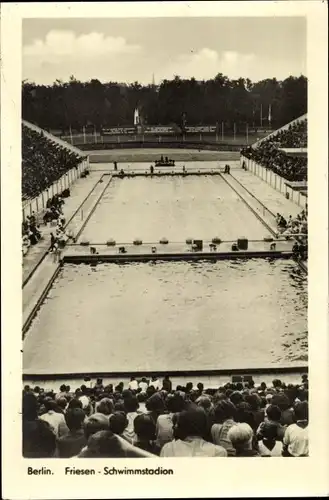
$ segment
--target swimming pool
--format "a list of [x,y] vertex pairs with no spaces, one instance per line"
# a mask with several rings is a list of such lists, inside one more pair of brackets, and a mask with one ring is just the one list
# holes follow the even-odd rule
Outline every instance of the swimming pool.
[[170,242],[183,242],[187,238],[211,240],[215,235],[224,240],[235,240],[243,235],[249,239],[262,240],[269,232],[253,214],[246,205],[222,177],[205,175],[201,176],[167,176],[163,177],[120,178],[113,178],[91,218],[80,236],[92,243],[104,243],[112,237],[117,243],[130,243],[136,238],[140,238],[145,242],[156,242],[163,237],[168,238]]
[[251,259],[246,261],[132,263],[128,264],[100,264],[95,267],[84,265],[64,265],[39,312],[33,321],[24,343],[23,370],[25,374],[147,371],[204,370],[290,366],[304,366],[307,359],[307,278],[293,261]]

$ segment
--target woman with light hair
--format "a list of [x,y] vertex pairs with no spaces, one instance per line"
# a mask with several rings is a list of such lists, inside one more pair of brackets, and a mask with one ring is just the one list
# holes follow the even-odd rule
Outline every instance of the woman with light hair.
[[250,457],[259,456],[258,452],[252,448],[253,435],[253,431],[249,424],[245,423],[238,423],[229,429],[227,436],[231,442],[236,451],[236,457]]

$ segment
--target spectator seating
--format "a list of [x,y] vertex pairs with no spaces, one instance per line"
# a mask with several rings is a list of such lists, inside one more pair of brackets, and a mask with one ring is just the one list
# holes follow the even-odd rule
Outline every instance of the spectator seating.
[[83,156],[80,156],[67,148],[58,144],[47,137],[41,131],[40,133],[23,124],[22,127],[22,195],[23,199],[33,198],[37,196],[44,190],[48,188],[64,174],[73,168],[77,168],[78,164],[83,160]]
[[241,153],[245,157],[254,161],[262,166],[271,170],[278,175],[289,181],[303,181],[307,180],[307,158],[303,157],[294,157],[288,156],[279,148],[299,148],[307,146],[307,119],[298,121],[291,125],[286,129],[280,130],[275,134],[273,134],[267,139],[262,140],[260,144],[253,147],[249,147],[242,150]]
[[202,383],[174,387],[168,375],[162,381],[157,377],[136,379],[132,376],[127,388],[123,382],[114,387],[112,383],[104,386],[102,378],[92,385],[89,378],[86,383],[74,391],[63,383],[58,391],[26,386],[23,390],[23,456],[31,458],[62,457],[121,457],[220,456],[224,457],[285,456],[293,457],[308,456],[308,375],[303,375],[300,384],[286,384],[276,378],[269,386],[263,382],[257,386],[250,376],[247,382],[229,382],[215,389],[205,389]]

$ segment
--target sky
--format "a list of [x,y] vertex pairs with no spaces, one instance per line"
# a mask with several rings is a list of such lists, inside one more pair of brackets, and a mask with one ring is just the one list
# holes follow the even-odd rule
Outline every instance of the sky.
[[127,83],[138,81],[143,84],[152,83],[153,75],[156,85],[166,78],[171,79],[175,74],[183,78],[210,79],[221,73],[231,78],[250,78],[253,82],[268,78],[284,79],[289,76],[306,75],[306,19],[301,17],[287,17],[181,18],[69,19],[23,19],[22,78],[38,84],[51,84],[57,79],[67,81],[71,75],[82,81],[97,79],[103,82],[113,81]]

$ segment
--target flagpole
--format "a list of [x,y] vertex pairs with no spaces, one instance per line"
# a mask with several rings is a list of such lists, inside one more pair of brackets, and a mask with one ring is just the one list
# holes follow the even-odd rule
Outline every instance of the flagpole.
[[234,142],[236,139],[236,125],[234,122]]
[[262,105],[261,103],[260,116],[260,122],[262,128],[263,115],[262,110]]
[[95,142],[97,145],[97,134],[95,124],[94,126],[94,134]]
[[71,124],[70,127],[70,135],[71,143],[73,146],[73,140],[72,133]]
[[224,141],[224,122],[222,122],[222,141]]
[[85,126],[83,126],[83,130],[84,144],[86,143],[86,137],[85,130]]
[[247,146],[249,144],[248,129],[248,122],[246,125],[246,138]]

